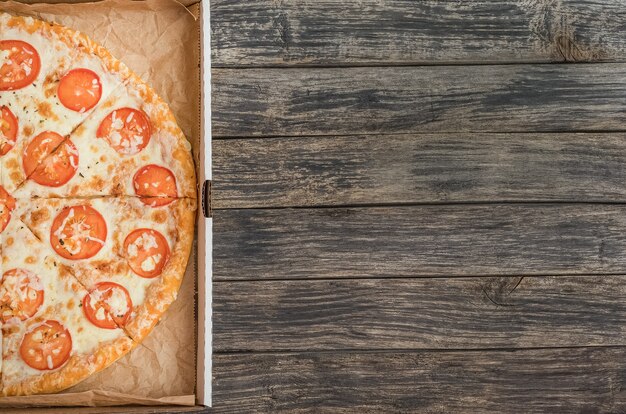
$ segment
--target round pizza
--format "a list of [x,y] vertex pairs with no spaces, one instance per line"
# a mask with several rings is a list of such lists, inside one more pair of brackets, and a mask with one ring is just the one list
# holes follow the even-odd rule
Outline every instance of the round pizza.
[[86,36],[61,26],[0,12],[0,275],[0,322],[2,326],[0,378],[1,394],[7,396],[56,392],[71,386],[107,366],[132,349],[146,337],[176,297],[187,264],[194,235],[196,188],[191,146],[179,128],[168,106],[134,73]]

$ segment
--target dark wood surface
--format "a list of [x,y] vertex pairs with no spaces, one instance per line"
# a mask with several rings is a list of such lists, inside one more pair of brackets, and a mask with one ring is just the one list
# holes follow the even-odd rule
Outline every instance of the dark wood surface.
[[211,0],[213,78],[214,352],[214,412],[322,412],[393,413],[506,412],[535,413],[576,412],[605,413],[626,412],[626,98],[626,8],[621,0],[587,0],[401,1],[397,0],[243,1]]
[[619,0],[591,1],[583,0],[499,0],[477,1],[437,0],[370,0],[348,1],[336,0],[296,1],[259,0],[249,1],[211,0],[212,7],[213,65],[217,67],[299,66],[334,65],[391,65],[450,63],[492,63],[570,61],[623,61],[626,57],[626,40],[623,35],[626,19],[623,2]]
[[330,278],[516,275],[611,274],[626,273],[626,205],[586,204],[467,204],[453,205],[343,208],[214,210],[214,281]]
[[213,142],[214,176],[213,184],[214,196],[212,201],[214,208],[305,207],[353,205],[387,205],[428,203],[548,202],[587,202],[626,203],[626,133],[556,133],[552,134],[532,133],[503,134],[469,133],[448,133],[442,134],[373,135],[221,140]]
[[621,345],[623,341],[623,324],[626,317],[626,276],[501,277],[422,279],[371,279],[216,283],[214,291],[214,350],[220,352],[315,350],[422,349],[464,349],[511,348]]
[[451,131],[511,132],[558,131],[624,131],[626,123],[626,65],[618,63],[603,64],[459,66],[255,69],[213,69],[213,134],[223,137],[361,134],[417,133]]
[[624,365],[615,363],[626,359],[624,347],[608,348],[569,348],[479,351],[380,351],[362,352],[221,354],[215,356],[214,365],[217,375],[214,383],[218,412],[338,412],[349,406],[350,411],[363,413],[398,412],[442,413],[457,412],[528,413],[561,412],[601,412],[620,413],[626,410],[625,392],[622,386],[626,372]]

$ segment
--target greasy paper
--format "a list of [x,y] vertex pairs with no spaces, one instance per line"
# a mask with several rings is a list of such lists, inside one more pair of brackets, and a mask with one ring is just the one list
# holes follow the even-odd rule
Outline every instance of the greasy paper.
[[[0,2],[0,10],[21,15],[26,15],[61,24],[84,33],[105,47],[146,81],[170,106],[181,128],[192,144],[196,166],[198,160],[200,117],[199,26],[191,11],[174,0],[152,0],[142,1],[106,0],[94,3],[54,4],[24,4],[13,2]],[[152,332],[139,346],[108,368],[59,394],[0,398],[0,407],[15,406],[31,406],[122,405],[127,404],[166,405],[177,404],[194,405],[196,332],[195,317],[196,242],[178,297]]]

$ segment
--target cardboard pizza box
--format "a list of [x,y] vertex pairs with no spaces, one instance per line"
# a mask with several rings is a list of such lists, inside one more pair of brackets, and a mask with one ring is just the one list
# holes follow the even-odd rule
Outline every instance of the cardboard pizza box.
[[[185,8],[197,19],[194,27],[177,27],[177,31],[198,30],[200,52],[195,63],[199,69],[198,79],[189,80],[197,90],[199,112],[196,118],[198,124],[194,130],[198,141],[193,147],[198,184],[198,205],[196,241],[188,267],[194,279],[195,301],[195,322],[196,332],[188,332],[195,340],[195,384],[193,404],[177,405],[167,405],[167,397],[150,406],[150,399],[143,400],[129,399],[129,405],[124,405],[124,401],[101,407],[67,407],[60,398],[58,402],[53,393],[36,403],[37,407],[23,405],[19,408],[0,408],[1,412],[33,413],[143,413],[199,412],[211,405],[211,382],[212,328],[211,315],[212,293],[212,236],[211,191],[211,98],[210,25],[209,0],[147,0],[153,6],[169,2]],[[19,0],[15,2],[0,2],[0,10],[14,12],[11,7],[20,3],[37,6],[54,5],[55,11],[66,10],[68,14],[75,12],[73,3],[86,3],[90,0]],[[126,7],[142,7],[127,0],[103,0],[90,3],[117,9],[110,12],[123,13]],[[99,41],[98,37],[84,30],[86,34]],[[145,13],[154,13],[153,9],[147,8]],[[141,41],[140,32],[134,41]],[[22,14],[35,15],[22,10]],[[89,4],[80,4],[81,7],[89,7]],[[162,28],[171,32],[172,27]],[[175,37],[178,33],[167,33]],[[147,382],[154,378],[146,378]]]

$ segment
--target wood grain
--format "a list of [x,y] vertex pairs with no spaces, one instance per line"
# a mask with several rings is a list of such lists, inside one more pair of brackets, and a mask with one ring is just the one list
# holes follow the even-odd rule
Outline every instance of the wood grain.
[[352,349],[457,349],[626,345],[626,276],[562,277],[531,277],[345,280],[237,282],[214,283],[214,350],[219,351],[297,351]]
[[481,132],[624,131],[626,119],[626,64],[575,64],[571,65],[529,65],[355,68],[249,69],[245,70],[213,69],[212,122],[214,137],[239,137],[372,134],[476,131]]
[[214,271],[214,280],[239,280],[419,276],[483,276],[565,274],[626,274],[626,205],[540,205],[442,205],[411,207],[249,210],[214,210]]
[[213,208],[361,205],[407,203],[481,202],[520,201],[626,202],[626,133],[601,134],[490,134],[450,133],[413,135],[302,137],[218,140],[213,143]]
[[525,0],[455,1],[363,0],[359,1],[321,0],[312,2],[260,0],[237,2],[226,0],[213,0],[211,4],[212,60],[214,66],[245,67],[253,66],[380,65],[455,63],[624,60],[626,56],[626,40],[622,34],[626,23],[623,2],[619,0],[594,1],[582,0]]
[[471,352],[376,352],[269,354],[218,354],[214,356],[215,388],[215,412],[313,412],[336,413],[340,412],[371,413],[385,412],[456,413],[467,412],[514,413],[579,412],[610,413],[623,412],[626,408],[626,394],[623,390],[626,373],[623,362],[626,358],[626,348],[574,348],[568,349]]
[[626,45],[626,12],[622,0],[543,0],[439,1],[379,0],[339,1],[211,0],[213,79],[214,335],[214,412],[421,412],[428,413],[473,412],[516,413],[571,412],[613,413],[626,411],[625,285],[626,271]]

